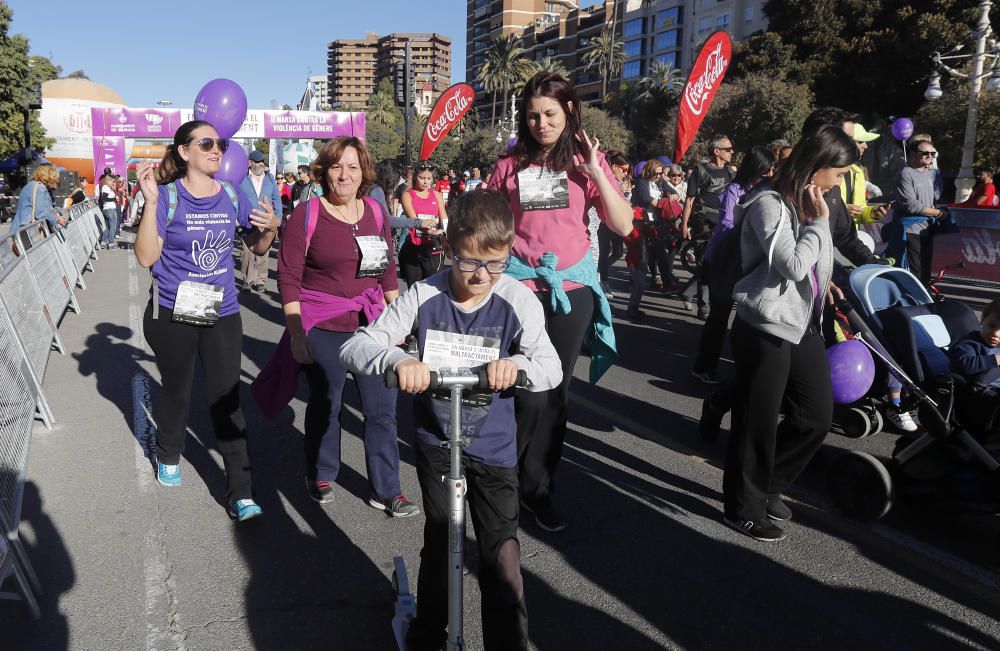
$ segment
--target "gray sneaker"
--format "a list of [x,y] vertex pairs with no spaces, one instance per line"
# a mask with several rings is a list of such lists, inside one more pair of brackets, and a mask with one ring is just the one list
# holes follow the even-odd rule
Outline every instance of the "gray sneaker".
[[387,500],[380,500],[376,495],[372,495],[369,500],[369,505],[374,508],[386,511],[390,517],[404,518],[414,516],[420,513],[419,508],[403,494],[401,494]]

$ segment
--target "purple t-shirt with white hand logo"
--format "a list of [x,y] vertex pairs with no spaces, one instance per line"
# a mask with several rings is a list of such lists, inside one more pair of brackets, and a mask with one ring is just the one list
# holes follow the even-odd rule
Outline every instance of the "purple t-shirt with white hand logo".
[[238,209],[234,206],[231,197],[221,185],[214,196],[196,199],[187,190],[179,179],[175,184],[177,192],[177,204],[172,221],[167,225],[169,200],[166,185],[159,186],[159,200],[157,206],[157,230],[164,243],[161,256],[152,267],[152,274],[159,288],[159,306],[172,310],[178,287],[183,280],[223,287],[223,299],[219,315],[228,316],[239,312],[232,253],[235,239],[253,227],[249,220],[252,204],[234,187],[234,191],[238,199]]

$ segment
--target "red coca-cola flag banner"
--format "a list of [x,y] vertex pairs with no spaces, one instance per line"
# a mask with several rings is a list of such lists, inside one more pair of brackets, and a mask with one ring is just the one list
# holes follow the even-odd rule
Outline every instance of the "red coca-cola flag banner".
[[439,98],[430,113],[421,143],[419,160],[428,160],[447,133],[455,127],[459,121],[472,107],[475,97],[475,90],[468,83],[458,83],[447,89]]
[[710,36],[703,46],[696,60],[682,93],[678,117],[673,161],[679,162],[693,140],[722,82],[731,59],[731,39],[726,31],[718,31]]

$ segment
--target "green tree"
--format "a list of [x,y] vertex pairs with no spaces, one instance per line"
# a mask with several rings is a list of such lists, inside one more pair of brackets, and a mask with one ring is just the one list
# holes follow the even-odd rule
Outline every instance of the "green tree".
[[593,47],[582,56],[586,69],[596,68],[602,77],[602,90],[601,94],[602,100],[607,94],[608,81],[611,76],[616,75],[622,70],[626,58],[623,45],[620,39],[616,39],[614,32],[606,27],[598,36],[593,39]]
[[533,63],[525,55],[524,50],[520,45],[520,38],[512,33],[494,38],[486,52],[484,64],[480,68],[477,79],[488,92],[492,92],[494,97],[491,116],[491,124],[495,124],[496,118],[497,93],[502,92],[503,103],[506,103],[509,91],[523,76]]
[[[33,93],[37,79],[31,68],[28,55],[29,47],[28,39],[21,34],[9,34],[13,13],[7,3],[0,3],[0,157],[5,158],[12,155],[24,147],[24,111],[28,105]],[[44,130],[37,118],[36,112],[31,112],[32,149],[40,151],[55,142],[51,139],[44,137]]]
[[[808,84],[820,105],[833,105],[868,114],[911,115],[922,103],[922,95],[931,66],[930,56],[934,50],[945,50],[958,43],[969,45],[968,31],[975,21],[977,0],[769,0],[762,7],[769,19],[769,30],[781,37],[767,36],[752,40],[734,63],[738,75],[748,66],[751,71],[764,72]],[[994,30],[999,26],[998,12],[993,13]]]
[[583,128],[591,139],[596,138],[600,141],[601,150],[613,149],[625,152],[631,151],[633,146],[633,135],[621,120],[598,108],[583,105],[581,114]]
[[527,82],[537,74],[543,72],[549,72],[557,74],[569,80],[569,72],[562,62],[547,56],[537,61],[529,61],[529,66],[526,66],[520,79],[511,88],[516,94],[520,94]]
[[649,73],[640,80],[639,84],[642,89],[644,97],[651,98],[671,96],[675,98],[682,92],[685,81],[682,71],[662,61],[656,60],[650,66]]
[[[372,93],[368,98],[366,102],[366,121],[377,122],[385,126],[391,126],[397,123],[397,118],[401,118],[401,114],[395,105],[395,101],[392,95],[391,82],[390,83],[389,93],[385,93],[381,84],[376,92]],[[383,79],[382,82],[388,82],[388,79]]]
[[[947,176],[957,176],[960,169],[965,132],[965,124],[968,108],[968,86],[963,83],[945,93],[940,99],[925,103],[913,118],[916,128],[921,132],[930,134],[939,153],[939,166]],[[974,162],[975,166],[985,166],[995,170],[1000,169],[1000,98],[984,91],[980,97]],[[885,137],[892,138],[887,128]]]
[[390,160],[395,160],[400,157],[403,145],[403,135],[401,129],[396,129],[373,120],[366,122],[366,144],[372,157],[375,161]]
[[485,172],[495,161],[501,152],[501,144],[496,141],[496,133],[487,125],[465,129],[461,142],[452,164],[457,169],[470,169],[474,167],[479,167]]
[[58,79],[62,72],[62,67],[54,64],[51,60],[46,57],[38,55],[33,55],[29,57],[29,64],[37,79],[42,82]]

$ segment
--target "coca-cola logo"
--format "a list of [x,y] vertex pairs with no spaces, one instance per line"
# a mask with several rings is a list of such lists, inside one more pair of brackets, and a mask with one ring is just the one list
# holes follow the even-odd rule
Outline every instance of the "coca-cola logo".
[[447,97],[442,106],[437,107],[442,111],[436,118],[428,122],[426,133],[430,142],[437,143],[460,119],[472,104],[473,98],[468,96],[462,87],[458,87]]
[[729,59],[723,52],[723,42],[719,42],[713,50],[709,52],[705,60],[705,68],[696,80],[687,84],[684,93],[685,102],[691,112],[695,115],[700,115],[713,95],[728,66]]

